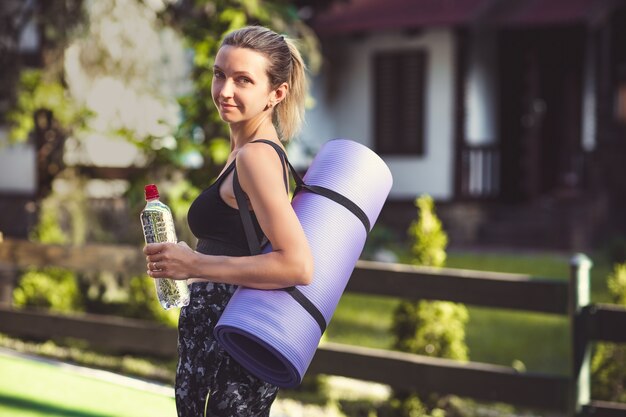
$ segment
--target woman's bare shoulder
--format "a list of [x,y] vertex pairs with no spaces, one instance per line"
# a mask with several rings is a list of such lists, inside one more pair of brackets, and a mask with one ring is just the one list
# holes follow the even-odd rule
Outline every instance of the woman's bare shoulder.
[[[281,163],[277,163],[280,159],[279,155],[275,149],[270,145],[262,142],[252,142],[243,146],[237,155],[237,169],[252,173],[256,173],[260,171],[266,171],[267,173],[269,167],[274,168],[275,166],[277,172],[280,172]],[[270,169],[269,172],[274,171],[274,169]]]

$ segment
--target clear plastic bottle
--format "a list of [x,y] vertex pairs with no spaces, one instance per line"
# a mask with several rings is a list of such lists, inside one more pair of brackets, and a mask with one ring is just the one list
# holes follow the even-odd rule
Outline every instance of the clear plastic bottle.
[[[177,243],[177,238],[172,215],[169,207],[160,201],[157,187],[153,184],[145,185],[145,198],[147,203],[140,216],[145,240],[146,243],[153,243],[170,242]],[[174,307],[188,306],[190,295],[186,280],[174,280],[166,278],[156,278],[155,282],[158,299],[163,308],[167,310]]]

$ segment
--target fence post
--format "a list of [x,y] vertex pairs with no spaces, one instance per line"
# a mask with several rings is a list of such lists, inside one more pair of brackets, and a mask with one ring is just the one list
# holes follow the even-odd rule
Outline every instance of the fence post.
[[[13,290],[17,279],[17,271],[12,265],[0,263],[0,307],[12,307]],[[3,241],[3,235],[0,231],[0,245]]]
[[593,263],[585,254],[577,253],[570,260],[569,313],[571,336],[572,358],[572,365],[569,415],[573,417],[579,414],[583,406],[590,402],[590,349],[584,315],[584,310],[590,303],[590,277],[589,273]]

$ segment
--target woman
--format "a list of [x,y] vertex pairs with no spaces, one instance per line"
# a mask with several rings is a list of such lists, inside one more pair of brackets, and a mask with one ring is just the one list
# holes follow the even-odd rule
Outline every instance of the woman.
[[[300,55],[291,41],[265,28],[256,26],[243,28],[227,35],[216,54],[212,87],[212,96],[221,118],[229,125],[231,150],[226,166],[216,181],[201,193],[191,206],[187,217],[190,228],[199,241],[195,252],[183,242],[177,243],[148,244],[145,248],[149,275],[154,278],[187,279],[191,290],[190,304],[182,309],[179,322],[179,359],[176,382],[176,403],[179,416],[268,416],[270,407],[277,394],[277,387],[261,381],[246,371],[223,350],[212,336],[213,328],[238,285],[260,289],[274,289],[307,284],[311,281],[313,261],[306,237],[291,205],[286,188],[287,168],[281,159],[282,143],[294,136],[302,122],[306,89],[305,68]],[[264,236],[271,242],[272,251],[264,254],[251,255],[238,209],[250,210],[254,229],[259,240]],[[238,207],[233,178],[237,179],[247,198],[247,207]]]

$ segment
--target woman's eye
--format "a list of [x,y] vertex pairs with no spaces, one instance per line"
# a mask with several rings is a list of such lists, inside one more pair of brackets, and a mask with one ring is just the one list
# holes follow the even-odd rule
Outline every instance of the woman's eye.
[[245,77],[240,77],[238,80],[239,82],[243,84],[248,84],[253,82],[249,79],[250,78]]
[[214,70],[214,77],[219,79],[224,78],[224,74],[220,71],[218,70]]

